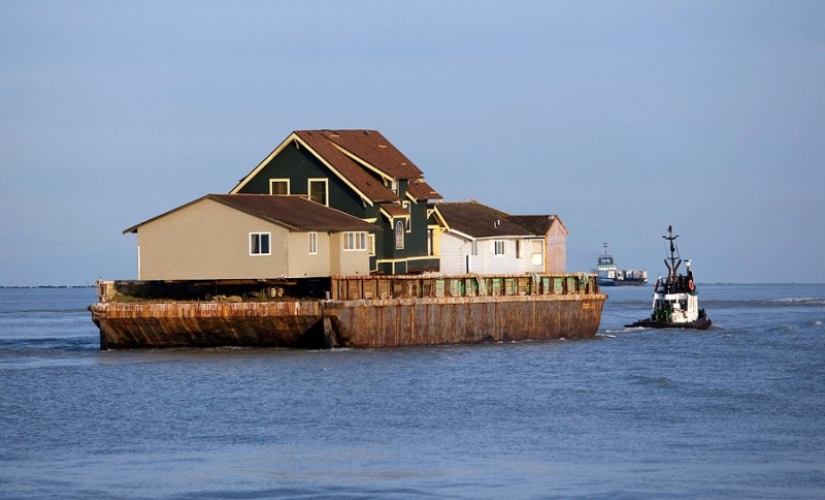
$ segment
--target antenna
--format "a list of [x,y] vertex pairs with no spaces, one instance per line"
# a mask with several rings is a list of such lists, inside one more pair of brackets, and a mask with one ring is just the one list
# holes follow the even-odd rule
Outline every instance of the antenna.
[[672,226],[668,225],[668,235],[662,237],[669,242],[670,257],[665,257],[665,263],[669,271],[668,278],[669,282],[675,281],[677,274],[677,270],[682,261],[678,251],[678,247],[673,243],[678,237],[679,235],[673,236]]

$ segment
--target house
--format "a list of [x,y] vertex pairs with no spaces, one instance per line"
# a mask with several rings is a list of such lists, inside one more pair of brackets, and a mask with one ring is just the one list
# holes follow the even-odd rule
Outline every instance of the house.
[[437,248],[438,225],[432,220],[432,203],[441,199],[440,195],[424,181],[421,170],[376,130],[302,130],[293,132],[231,190],[231,194],[303,194],[320,204],[336,209],[373,224],[380,230],[368,236],[369,270],[376,273],[395,274],[439,270],[439,259],[435,252]]
[[375,225],[299,196],[240,195],[210,194],[124,230],[124,234],[136,233],[138,241],[138,280],[268,279],[273,278],[323,277],[333,274],[352,275],[369,273],[368,237],[377,229]]
[[447,274],[477,273],[482,274],[559,273],[565,273],[565,252],[567,231],[557,216],[513,216],[472,200],[463,202],[442,202],[435,205],[436,216],[444,228],[440,238],[441,272]]
[[557,215],[509,215],[509,220],[526,228],[534,235],[544,235],[544,251],[542,272],[548,274],[566,274],[566,240],[569,233],[565,226]]

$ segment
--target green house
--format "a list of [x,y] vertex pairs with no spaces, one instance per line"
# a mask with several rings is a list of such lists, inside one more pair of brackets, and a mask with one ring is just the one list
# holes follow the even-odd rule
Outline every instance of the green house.
[[305,195],[314,201],[377,225],[379,230],[370,234],[366,244],[369,251],[371,273],[402,274],[439,270],[438,245],[439,226],[432,218],[434,203],[441,199],[440,195],[424,181],[422,171],[376,130],[304,130],[293,132],[231,190],[231,194],[280,194]]

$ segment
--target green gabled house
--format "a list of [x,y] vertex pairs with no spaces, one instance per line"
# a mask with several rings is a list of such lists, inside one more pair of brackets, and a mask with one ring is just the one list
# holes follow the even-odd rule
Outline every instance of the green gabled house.
[[422,171],[376,130],[303,130],[293,132],[231,190],[230,194],[278,194],[305,195],[314,201],[378,225],[379,231],[370,234],[366,242],[369,252],[371,273],[404,274],[439,270],[438,243],[439,225],[433,218],[433,204],[442,197],[424,181]]

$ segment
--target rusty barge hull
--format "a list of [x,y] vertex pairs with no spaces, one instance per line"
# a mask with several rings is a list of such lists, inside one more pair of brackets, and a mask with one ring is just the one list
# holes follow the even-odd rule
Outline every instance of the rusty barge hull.
[[475,278],[443,279],[359,277],[333,280],[329,299],[287,299],[253,302],[175,301],[169,300],[134,302],[102,301],[90,307],[92,319],[99,328],[101,349],[123,349],[232,346],[249,347],[327,348],[342,347],[365,348],[594,337],[598,328],[606,296],[599,292],[594,280],[565,277],[540,281],[528,278]]

